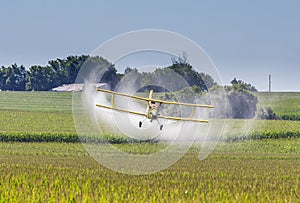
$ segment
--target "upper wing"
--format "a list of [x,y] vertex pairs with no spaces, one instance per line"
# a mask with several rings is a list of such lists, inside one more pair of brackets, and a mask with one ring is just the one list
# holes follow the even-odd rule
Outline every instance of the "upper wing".
[[[208,123],[208,120],[193,119],[189,118],[174,117],[168,116],[158,116],[158,118],[171,120],[178,121],[196,122]],[[109,109],[119,111],[121,112],[133,114],[147,117],[147,115],[143,113],[133,111],[117,108],[104,105],[96,104],[96,106]]]
[[113,94],[122,96],[136,99],[145,101],[149,101],[158,102],[162,104],[167,104],[180,105],[196,107],[210,108],[214,108],[214,106],[208,105],[200,104],[184,103],[180,102],[166,101],[157,99],[147,98],[131,95],[123,93],[116,92],[108,90],[100,89],[102,88],[98,88],[95,90],[99,91]]

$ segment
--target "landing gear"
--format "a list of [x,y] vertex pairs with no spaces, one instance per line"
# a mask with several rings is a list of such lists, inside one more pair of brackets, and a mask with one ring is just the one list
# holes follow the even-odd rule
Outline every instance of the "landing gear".
[[[154,119],[158,122],[160,131],[163,129],[163,125],[161,124],[160,123],[157,119]],[[141,128],[143,123],[145,120],[143,121],[139,121],[139,128]],[[151,122],[154,120],[152,119],[149,121]]]
[[163,128],[163,125],[160,125],[160,132]]
[[163,126],[159,121],[158,119],[157,121],[160,126],[160,132],[163,128]]
[[143,123],[147,118],[143,119],[145,120],[139,122],[139,128],[141,128]]

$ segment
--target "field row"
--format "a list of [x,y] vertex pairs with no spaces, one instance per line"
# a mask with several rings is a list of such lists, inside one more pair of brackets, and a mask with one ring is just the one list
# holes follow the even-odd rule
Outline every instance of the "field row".
[[[194,146],[184,157],[171,167],[155,174],[136,176],[117,173],[106,168],[90,158],[81,144],[54,143],[0,143],[0,179],[5,181],[0,182],[0,200],[4,202],[139,202],[298,202],[300,195],[300,164],[299,160],[300,139],[286,139],[284,140],[258,141],[235,143],[223,143],[217,146],[214,152],[206,159],[201,162],[198,158],[198,146]],[[124,151],[153,151],[161,144],[140,144],[130,145],[116,145]]]
[[[0,92],[0,140],[5,141],[34,141],[38,142],[51,141],[58,141],[79,142],[76,136],[76,132],[72,114],[72,93],[46,92]],[[223,135],[222,139],[229,141],[252,139],[273,138],[296,137],[300,137],[300,121],[266,120],[257,120],[253,119],[249,120],[229,119],[219,120],[225,122],[224,127]],[[299,97],[300,93],[255,93],[258,94],[261,106],[266,106],[271,105],[276,110],[287,113],[290,107],[295,113],[299,112]],[[111,135],[102,135],[114,143],[127,142],[130,140]]]
[[256,139],[273,138],[277,139],[278,138],[283,138],[300,137],[300,121],[273,120],[264,120],[248,119],[250,120],[244,119],[225,119],[224,132],[224,136],[225,140],[229,141],[242,140]]
[[[14,111],[0,110],[0,140],[5,141],[23,141],[30,142],[28,141],[44,142],[55,141],[60,142],[64,141],[71,142],[78,142],[79,140],[76,132],[72,114],[66,113],[40,112],[32,112]],[[225,119],[217,122],[224,122],[222,139],[229,141],[234,141],[252,139],[300,137],[300,121],[266,120],[254,120]],[[100,135],[99,139],[93,141],[101,142],[101,136],[114,143],[133,142],[130,139],[114,135],[110,135]],[[212,121],[212,127],[216,126]],[[216,123],[217,128],[221,126]]]
[[[27,111],[35,111],[58,112],[71,113],[72,109],[72,97],[73,93],[69,92],[0,92],[0,109],[5,109]],[[296,115],[300,115],[300,92],[274,92],[270,93],[266,92],[257,92],[253,94],[258,97],[259,102],[258,103],[259,107],[272,107],[277,115],[287,115],[291,114]]]
[[288,120],[300,120],[300,92],[280,92],[278,93],[274,92],[270,93],[266,92],[260,92],[255,94],[258,98],[259,102],[258,103],[258,108],[262,108],[271,107],[279,118],[283,119]]
[[72,113],[72,93],[68,92],[11,92],[6,92],[2,91],[4,92],[0,92],[0,110],[26,111],[31,112],[31,111],[40,112],[53,112],[68,113]]

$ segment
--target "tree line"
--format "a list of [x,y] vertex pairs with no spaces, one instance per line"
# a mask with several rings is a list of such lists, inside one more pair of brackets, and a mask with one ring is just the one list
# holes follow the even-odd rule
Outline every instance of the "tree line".
[[74,83],[78,72],[80,68],[88,56],[83,55],[81,56],[69,56],[64,59],[58,59],[49,61],[46,66],[35,65],[31,66],[27,71],[23,65],[19,66],[16,64],[6,67],[2,66],[0,70],[0,90],[21,91],[47,91],[55,87],[59,86],[63,84],[67,84]]
[[[135,68],[127,67],[124,73],[118,73],[114,65],[102,57],[97,56],[93,57],[86,55],[79,56],[69,56],[63,59],[50,60],[47,65],[43,66],[38,65],[34,65],[27,69],[22,65],[18,67],[17,63],[7,67],[2,66],[0,69],[0,90],[17,91],[48,91],[55,87],[65,84],[70,84],[75,83],[76,78],[81,68],[84,64],[96,69],[100,67],[104,68],[102,79],[96,82],[102,83],[100,82],[107,83],[113,90],[116,86],[125,75],[134,74],[140,79],[136,82],[141,86],[151,88],[151,84],[155,83],[156,77],[165,77],[167,78],[170,71],[174,72],[180,76],[191,86],[197,85],[201,90],[206,91],[211,87],[216,84],[211,76],[204,73],[199,73],[193,69],[193,67],[185,60],[180,59],[171,61],[174,63],[170,66],[162,68],[158,68],[153,72],[141,73]],[[172,90],[182,89],[180,86],[176,87],[176,81]],[[156,90],[159,91],[158,87],[152,87]]]

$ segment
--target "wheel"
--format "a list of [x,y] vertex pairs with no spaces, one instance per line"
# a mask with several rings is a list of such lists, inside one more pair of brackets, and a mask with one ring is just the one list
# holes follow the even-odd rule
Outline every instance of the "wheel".
[[163,125],[160,125],[160,130],[164,129],[163,128]]
[[142,122],[140,120],[139,125],[140,129],[142,126]]

